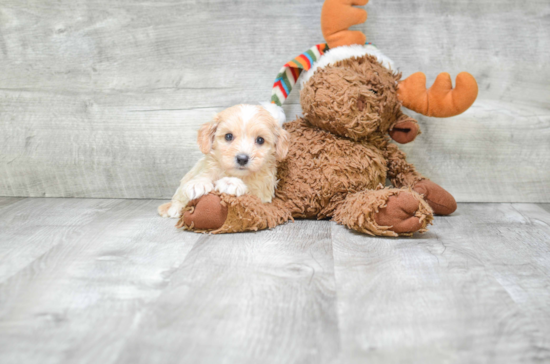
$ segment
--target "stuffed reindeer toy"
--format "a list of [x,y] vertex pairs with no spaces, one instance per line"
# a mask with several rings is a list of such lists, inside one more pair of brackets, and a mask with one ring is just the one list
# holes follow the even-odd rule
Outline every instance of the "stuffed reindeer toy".
[[[300,100],[304,116],[283,125],[290,134],[290,145],[286,159],[279,161],[277,168],[278,183],[272,203],[264,203],[254,195],[235,196],[214,192],[190,202],[183,211],[180,226],[199,232],[226,233],[272,228],[294,218],[330,219],[362,233],[379,236],[408,236],[416,232],[424,232],[433,219],[433,214],[450,215],[457,207],[454,197],[441,187],[419,173],[393,141],[402,144],[412,142],[420,132],[417,121],[402,112],[401,107],[432,117],[450,117],[466,111],[477,98],[477,83],[469,73],[458,74],[454,90],[449,74],[443,73],[437,77],[432,87],[426,90],[424,73],[416,73],[403,80],[391,60],[366,41],[365,34],[348,30],[349,26],[362,23],[366,20],[366,12],[351,5],[365,5],[369,0],[327,0],[323,6],[321,22],[326,44],[319,44],[286,64],[277,76],[272,95],[272,103],[282,105],[296,83],[301,83]],[[383,187],[387,177],[393,186]]]

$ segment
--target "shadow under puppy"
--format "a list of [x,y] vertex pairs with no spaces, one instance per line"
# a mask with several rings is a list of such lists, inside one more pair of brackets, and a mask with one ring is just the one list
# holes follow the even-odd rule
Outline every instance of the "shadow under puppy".
[[277,162],[285,159],[289,148],[290,134],[282,128],[285,118],[282,108],[273,104],[264,103],[260,106],[254,105],[237,105],[220,112],[209,122],[202,125],[198,132],[198,142],[201,152],[205,154],[183,178],[171,201],[158,207],[158,212],[162,217],[180,218],[182,211],[189,202],[209,193],[214,190],[223,193],[238,196],[248,193],[259,197],[262,202],[271,202],[274,196],[277,183]]

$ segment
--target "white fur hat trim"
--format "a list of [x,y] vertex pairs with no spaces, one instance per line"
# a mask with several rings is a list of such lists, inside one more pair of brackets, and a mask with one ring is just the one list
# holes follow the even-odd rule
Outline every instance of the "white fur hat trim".
[[286,117],[283,108],[273,103],[267,102],[261,102],[260,105],[270,113],[274,119],[278,122],[280,126],[286,121]]
[[340,61],[354,57],[361,57],[368,54],[376,57],[379,62],[386,68],[392,71],[396,71],[396,68],[393,61],[385,55],[373,45],[369,44],[370,45],[356,45],[342,46],[330,49],[316,62],[310,70],[304,72],[303,71],[299,81],[302,87],[309,79],[313,75],[317,69],[326,67]]

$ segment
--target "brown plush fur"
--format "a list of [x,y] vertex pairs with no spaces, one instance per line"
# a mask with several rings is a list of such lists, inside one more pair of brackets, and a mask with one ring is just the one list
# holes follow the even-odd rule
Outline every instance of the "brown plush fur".
[[[292,218],[291,214],[282,206],[280,200],[275,200],[271,203],[262,203],[260,199],[256,196],[249,194],[244,195],[237,198],[233,195],[221,194],[217,192],[213,192],[201,199],[195,200],[199,203],[190,203],[185,209],[176,227],[182,227],[186,230],[192,230],[198,232],[227,233],[247,231],[254,231],[272,228],[285,222]],[[223,217],[223,221],[215,228],[210,228],[215,213],[210,206],[219,204]],[[206,199],[210,199],[202,210],[204,211],[199,211],[201,202]],[[194,216],[202,212],[207,212],[202,216]]]
[[[432,220],[432,210],[427,202],[414,189],[415,184],[425,179],[406,161],[405,156],[390,140],[388,133],[401,125],[407,126],[398,132],[407,141],[413,140],[418,131],[416,121],[403,114],[397,92],[400,74],[392,73],[379,64],[374,57],[368,55],[360,58],[345,60],[316,72],[308,81],[301,92],[301,102],[305,116],[286,124],[285,129],[291,134],[291,142],[287,158],[278,165],[278,184],[272,204],[264,204],[251,196],[221,196],[222,203],[228,207],[228,216],[224,224],[214,233],[243,231],[271,228],[292,218],[330,218],[355,230],[369,234],[386,236],[409,235],[416,231],[423,232]],[[396,188],[380,189],[388,177]],[[447,195],[436,195],[444,200],[453,197],[434,183]],[[182,219],[187,215],[187,228],[194,220],[188,212]],[[448,202],[437,200],[442,206]]]
[[385,135],[393,124],[402,116],[400,109],[401,104],[397,97],[397,88],[401,74],[392,74],[377,62],[374,56],[365,56],[360,58],[349,59],[339,62],[335,65],[318,70],[304,86],[300,94],[300,99],[304,115],[311,124],[335,134],[355,140],[361,139],[373,134]]
[[[365,191],[351,195],[346,200],[335,212],[334,220],[350,228],[370,235],[389,236],[403,235],[408,236],[417,231],[422,232],[427,231],[426,227],[433,219],[431,209],[421,196],[409,188],[405,189],[391,189],[387,188],[376,191]],[[388,207],[390,201],[397,201],[393,206],[394,211],[387,211],[393,209]],[[395,214],[399,216],[400,222],[395,221]]]

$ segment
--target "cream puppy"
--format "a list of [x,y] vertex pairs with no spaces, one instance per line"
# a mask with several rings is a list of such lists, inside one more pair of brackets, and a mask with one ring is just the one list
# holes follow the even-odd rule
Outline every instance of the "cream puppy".
[[271,202],[276,188],[276,162],[285,158],[289,147],[289,133],[283,129],[284,115],[281,108],[275,105],[266,103],[261,106],[251,105],[239,105],[231,107],[217,114],[213,120],[203,125],[198,132],[198,142],[201,152],[205,154],[183,178],[171,202],[159,206],[158,211],[162,217],[179,218],[182,210],[189,201],[196,199],[214,190],[224,193],[238,196],[248,193],[258,196],[262,202]]

